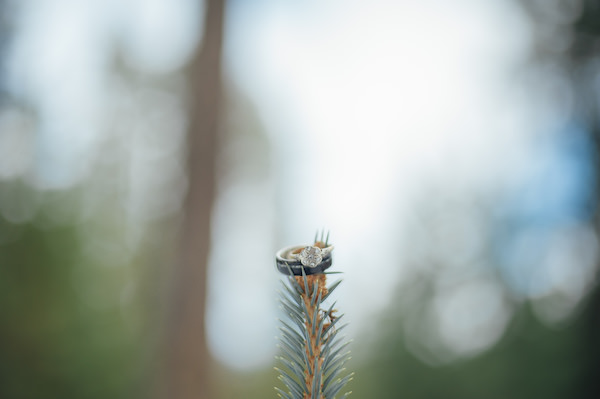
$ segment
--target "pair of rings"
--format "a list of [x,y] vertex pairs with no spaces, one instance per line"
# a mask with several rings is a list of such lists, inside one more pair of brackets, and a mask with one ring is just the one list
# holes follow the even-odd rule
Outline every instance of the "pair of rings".
[[333,246],[331,245],[323,248],[316,246],[292,246],[283,248],[276,253],[276,264],[279,271],[284,274],[289,275],[302,275],[302,270],[307,275],[322,273],[324,271],[332,265],[332,254]]

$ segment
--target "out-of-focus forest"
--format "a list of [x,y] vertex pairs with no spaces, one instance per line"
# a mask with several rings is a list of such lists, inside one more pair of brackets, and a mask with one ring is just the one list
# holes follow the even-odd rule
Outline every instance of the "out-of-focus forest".
[[[366,100],[373,115],[363,134],[344,132],[312,142],[293,120],[288,108],[304,100],[275,76],[272,83],[251,77],[245,86],[235,79],[240,70],[252,70],[250,58],[269,57],[282,70],[291,65],[319,74],[321,59],[307,59],[298,67],[288,53],[252,54],[252,42],[242,46],[247,21],[283,12],[271,1],[213,0],[83,2],[58,0],[44,2],[0,0],[0,398],[275,398],[277,381],[274,366],[277,275],[272,261],[276,249],[305,234],[304,226],[321,216],[318,206],[340,209],[340,218],[327,220],[336,249],[335,269],[345,272],[338,305],[351,324],[353,360],[347,365],[357,373],[349,388],[357,398],[600,398],[600,321],[598,188],[600,139],[600,3],[593,0],[518,0],[506,2],[530,41],[501,75],[513,89],[500,85],[483,96],[511,95],[532,126],[524,140],[534,151],[510,145],[490,151],[485,145],[490,129],[498,143],[509,143],[523,128],[507,114],[501,130],[494,118],[471,143],[458,133],[441,136],[451,150],[439,156],[412,144],[419,131],[387,136],[367,132],[385,126],[377,121],[379,110],[391,110],[390,125],[414,113],[435,121],[436,87],[422,87],[424,98],[402,100],[404,87],[391,79],[384,87],[399,104],[375,97]],[[389,13],[383,23],[391,43],[402,42],[411,52],[377,59],[378,42],[348,45],[348,71],[329,70],[332,87],[346,88],[354,79],[352,62],[373,65],[398,58],[419,79],[430,79],[446,65],[419,66],[420,54],[446,52],[445,35],[433,35],[426,48],[417,48],[418,37],[394,37],[392,27],[410,19]],[[310,3],[286,2],[318,44],[344,28],[337,17],[353,6],[329,1],[329,15]],[[431,163],[437,177],[403,185],[406,168]],[[500,75],[493,65],[474,60],[473,80]],[[346,206],[352,203],[381,206],[386,213],[371,224],[371,211]],[[452,115],[448,131],[481,126]],[[326,170],[313,170],[308,154],[320,149]],[[361,125],[363,108],[342,110],[353,125]],[[453,165],[481,172],[481,180],[462,178]],[[329,114],[336,104],[308,104],[316,114]],[[271,108],[260,107],[261,89],[275,97]],[[359,23],[336,40],[343,44],[349,31],[370,37]],[[385,166],[386,148],[399,170]],[[459,104],[464,93],[459,90],[446,94]],[[449,11],[453,6],[433,1],[431,6]],[[430,21],[424,5],[422,26],[436,24]],[[499,166],[485,178],[492,157]],[[397,212],[402,198],[408,204],[406,213]],[[496,36],[496,45],[502,49],[504,38]],[[385,175],[370,165],[384,165]],[[463,1],[460,13],[472,7]],[[331,26],[325,33],[316,26]]]

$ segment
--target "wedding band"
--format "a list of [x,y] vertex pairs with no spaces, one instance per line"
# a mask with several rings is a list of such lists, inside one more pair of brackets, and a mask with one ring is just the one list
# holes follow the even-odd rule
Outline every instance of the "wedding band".
[[318,274],[324,271],[332,265],[332,257],[331,253],[333,246],[322,248],[311,246],[292,246],[283,248],[276,253],[276,266],[281,273],[288,275],[302,275],[302,269],[306,275]]

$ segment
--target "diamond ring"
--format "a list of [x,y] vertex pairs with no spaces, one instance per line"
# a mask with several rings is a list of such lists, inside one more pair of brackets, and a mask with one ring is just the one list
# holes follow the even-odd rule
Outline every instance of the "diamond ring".
[[309,275],[321,273],[332,265],[332,259],[331,252],[334,246],[329,246],[325,248],[321,248],[316,246],[301,246],[284,247],[276,253],[276,264],[279,271],[284,274],[288,275],[292,274],[298,276],[304,274]]
[[312,267],[316,267],[326,256],[330,254],[333,249],[332,245],[325,248],[321,248],[317,246],[307,246],[303,248],[301,252],[296,253],[297,250],[293,252],[289,255],[290,258],[300,260],[303,266]]

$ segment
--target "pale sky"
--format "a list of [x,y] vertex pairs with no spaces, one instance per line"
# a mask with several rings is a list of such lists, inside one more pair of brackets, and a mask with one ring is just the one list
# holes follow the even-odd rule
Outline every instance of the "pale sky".
[[[223,248],[215,248],[209,334],[215,354],[226,363],[241,368],[271,362],[275,341],[262,339],[275,334],[274,276],[243,272],[249,269],[269,268],[276,246],[308,243],[318,228],[328,227],[336,246],[334,267],[344,272],[344,283],[337,293],[340,307],[351,323],[349,336],[359,335],[368,318],[387,307],[393,290],[409,269],[401,268],[407,232],[406,227],[424,187],[433,185],[441,190],[471,190],[477,192],[505,182],[526,162],[528,117],[523,98],[511,79],[514,67],[525,60],[531,40],[526,18],[518,8],[505,1],[431,1],[421,2],[361,1],[291,2],[231,2],[227,43],[227,70],[255,103],[272,143],[272,193],[241,182],[233,192],[227,192],[216,218],[216,240]],[[487,347],[499,337],[508,315],[497,289],[482,290],[474,283],[472,293],[486,292],[481,303],[493,304],[491,313],[472,322],[472,327],[488,333],[471,346],[461,341],[464,352]],[[258,249],[252,237],[273,235],[271,224],[278,228],[274,247]],[[240,262],[239,253],[226,255],[227,248],[238,248],[249,255],[248,262]],[[237,296],[219,295],[225,283],[241,295]],[[251,198],[250,202],[238,203],[233,198]],[[450,332],[449,345],[457,340]]]

